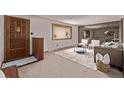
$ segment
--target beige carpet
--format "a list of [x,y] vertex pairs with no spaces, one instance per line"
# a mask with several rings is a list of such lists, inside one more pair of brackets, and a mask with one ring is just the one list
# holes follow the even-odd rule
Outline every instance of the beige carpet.
[[48,53],[45,53],[45,59],[42,61],[41,61],[31,64],[21,67],[19,67],[19,74],[21,78],[102,78],[117,77],[119,77],[117,78],[122,77],[122,73],[114,69],[113,69],[108,73],[107,74],[99,71],[91,70],[93,69],[88,69],[88,68],[84,66],[67,59],[64,58],[55,54],[52,52]]
[[91,69],[96,70],[97,70],[96,64],[94,62],[94,50],[92,49],[86,49],[86,53],[82,54],[75,52],[75,49],[74,48],[71,48],[67,49],[55,52],[55,54],[59,55],[70,60],[78,63]]

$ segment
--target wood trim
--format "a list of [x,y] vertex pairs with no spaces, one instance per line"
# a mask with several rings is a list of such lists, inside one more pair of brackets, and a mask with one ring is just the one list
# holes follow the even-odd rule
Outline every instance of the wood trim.
[[29,22],[28,31],[29,29],[28,34],[28,48],[27,46],[28,53],[27,51],[28,54],[26,55],[30,56],[30,20],[27,19],[27,22]]
[[[72,39],[72,28],[73,27],[64,25],[58,24],[54,24],[53,22],[52,27],[52,40],[56,41],[57,40],[67,40]],[[63,27],[66,28],[64,27],[69,27],[71,31],[71,38],[67,38],[59,39],[53,39],[53,26]]]

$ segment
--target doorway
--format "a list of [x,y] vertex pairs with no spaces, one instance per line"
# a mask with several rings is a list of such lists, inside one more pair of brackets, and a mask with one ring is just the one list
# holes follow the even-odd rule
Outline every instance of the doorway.
[[21,58],[28,57],[30,54],[30,45],[29,47],[30,43],[29,45],[30,39],[30,20],[26,19],[19,18],[15,17],[8,16],[4,16],[4,61],[7,62],[13,60],[19,59]]

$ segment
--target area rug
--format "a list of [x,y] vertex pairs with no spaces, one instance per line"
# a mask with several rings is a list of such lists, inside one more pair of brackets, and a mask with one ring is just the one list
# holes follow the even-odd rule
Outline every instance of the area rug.
[[64,58],[66,58],[72,61],[80,64],[88,68],[95,70],[97,70],[96,64],[94,62],[94,50],[92,49],[86,49],[86,53],[82,54],[78,53],[74,51],[74,48],[71,48],[67,49],[55,52],[55,54],[56,54]]
[[17,60],[8,62],[3,64],[2,67],[3,68],[5,68],[13,65],[17,65],[18,67],[28,64],[38,61],[37,60],[34,56],[30,56],[32,57],[29,57]]

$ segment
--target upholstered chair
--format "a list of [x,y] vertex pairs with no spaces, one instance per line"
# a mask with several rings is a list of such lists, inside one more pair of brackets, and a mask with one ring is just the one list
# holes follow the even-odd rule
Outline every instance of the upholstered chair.
[[77,44],[80,46],[84,46],[88,45],[88,39],[83,39],[82,38],[81,43]]
[[91,40],[91,44],[88,45],[93,47],[97,46],[100,46],[100,40]]

